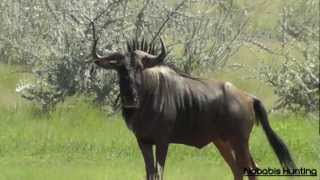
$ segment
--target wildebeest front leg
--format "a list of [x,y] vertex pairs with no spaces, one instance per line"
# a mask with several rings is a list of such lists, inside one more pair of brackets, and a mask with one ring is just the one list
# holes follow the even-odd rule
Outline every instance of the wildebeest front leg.
[[157,175],[159,180],[163,180],[163,175],[165,164],[165,162],[168,150],[168,145],[169,147],[168,143],[160,143],[162,144],[157,144],[156,147],[156,161]]
[[156,180],[156,172],[154,164],[154,158],[153,153],[152,144],[144,143],[142,140],[138,139],[138,143],[141,151],[143,155],[146,171],[146,179],[149,180]]

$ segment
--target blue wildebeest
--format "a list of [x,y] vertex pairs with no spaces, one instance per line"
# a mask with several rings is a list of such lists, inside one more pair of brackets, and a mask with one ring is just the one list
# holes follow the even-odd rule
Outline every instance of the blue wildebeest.
[[[165,64],[166,52],[165,46],[161,38],[161,52],[157,56],[154,44],[149,44],[145,41],[132,41],[128,42],[127,52],[123,53],[117,52],[105,56],[97,55],[96,50],[97,40],[94,35],[93,55],[95,64],[105,69],[114,70],[118,73],[123,116],[127,125],[135,135],[143,156],[148,180],[163,179],[163,172],[169,144],[174,143],[187,145],[201,148],[210,143],[215,144],[224,159],[230,167],[236,180],[244,179],[243,169],[248,168],[257,168],[249,150],[248,142],[250,133],[255,122],[260,122],[270,144],[283,167],[292,169],[296,167],[285,144],[276,134],[270,126],[265,108],[259,99],[238,89],[230,83],[216,80],[206,80],[192,77]],[[256,176],[249,176],[250,180],[256,179]],[[155,146],[155,159],[154,161],[153,146]]]

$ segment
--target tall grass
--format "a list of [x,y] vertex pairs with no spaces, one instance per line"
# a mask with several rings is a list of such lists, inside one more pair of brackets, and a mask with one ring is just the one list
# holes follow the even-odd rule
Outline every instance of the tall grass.
[[[123,120],[118,115],[107,118],[105,113],[98,110],[80,98],[67,102],[50,115],[46,116],[37,114],[33,108],[25,109],[20,107],[15,111],[1,110],[0,133],[0,179],[142,179],[144,175],[144,164],[134,137],[126,127]],[[201,150],[181,145],[171,145],[166,170],[167,179],[208,179],[217,178],[228,179],[232,177],[229,169],[213,145],[209,145]],[[309,120],[301,115],[273,115],[270,120],[275,131],[283,138],[288,145],[298,166],[313,168],[319,168],[320,160],[319,152],[320,150],[318,130],[318,123],[313,120]],[[260,167],[280,167],[278,162],[267,141],[260,127],[256,127],[251,135],[250,146],[253,155]]]

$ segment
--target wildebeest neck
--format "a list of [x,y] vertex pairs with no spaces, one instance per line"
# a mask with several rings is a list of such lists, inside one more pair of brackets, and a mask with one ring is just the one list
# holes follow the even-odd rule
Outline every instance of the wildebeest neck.
[[119,76],[120,93],[122,106],[125,108],[138,108],[139,104],[138,94],[137,90],[137,86],[135,82],[134,75],[134,73],[130,71],[125,70],[121,70],[118,72]]

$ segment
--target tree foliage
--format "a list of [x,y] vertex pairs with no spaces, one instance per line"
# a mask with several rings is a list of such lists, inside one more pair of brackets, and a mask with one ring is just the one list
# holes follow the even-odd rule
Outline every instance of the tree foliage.
[[46,111],[50,110],[59,102],[63,101],[66,97],[81,93],[91,94],[95,102],[100,103],[112,104],[116,97],[115,75],[98,69],[91,64],[85,63],[90,57],[92,42],[92,33],[89,25],[90,21],[94,21],[97,27],[97,33],[99,37],[99,45],[104,52],[124,50],[125,42],[130,39],[143,37],[153,41],[160,36],[166,40],[168,48],[171,50],[170,59],[188,73],[200,68],[214,69],[223,67],[229,56],[238,50],[242,43],[241,38],[244,32],[247,19],[243,10],[235,5],[232,0],[207,2],[183,0],[174,3],[167,1],[145,0],[134,1],[124,0],[98,0],[88,1],[82,0],[58,1],[40,0],[3,0],[0,4],[0,16],[4,21],[0,22],[0,36],[1,44],[0,51],[3,56],[0,60],[7,63],[16,63],[29,65],[35,77],[34,80],[23,80],[17,85],[17,90],[23,97],[36,102]]
[[283,7],[279,24],[280,33],[279,34],[279,39],[281,42],[281,47],[278,49],[271,49],[255,41],[253,43],[270,53],[277,55],[282,62],[277,68],[270,65],[265,65],[258,71],[261,77],[273,87],[275,93],[279,98],[274,109],[288,109],[294,111],[318,112],[319,110],[319,60],[319,24],[320,20],[319,13],[319,3],[315,0],[308,0],[306,1],[298,1],[292,4]]

